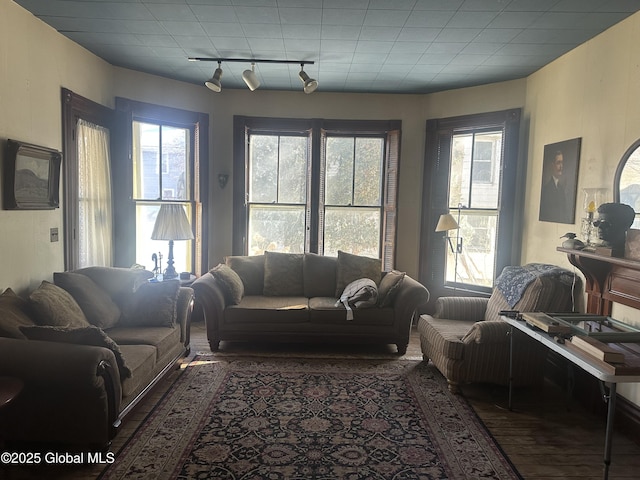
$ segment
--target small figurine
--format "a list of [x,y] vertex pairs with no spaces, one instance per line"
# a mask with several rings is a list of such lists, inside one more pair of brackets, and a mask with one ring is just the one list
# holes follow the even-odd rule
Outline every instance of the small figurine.
[[564,248],[577,250],[581,250],[585,248],[585,244],[580,240],[576,238],[576,234],[572,232],[568,232],[559,238],[567,238],[567,240],[563,241],[562,246]]

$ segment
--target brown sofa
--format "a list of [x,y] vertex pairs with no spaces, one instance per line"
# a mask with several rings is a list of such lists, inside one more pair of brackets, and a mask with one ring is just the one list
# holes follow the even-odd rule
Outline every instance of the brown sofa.
[[152,272],[123,268],[91,267],[80,270],[54,274],[54,283],[44,282],[25,299],[8,289],[0,296],[0,376],[13,377],[23,381],[24,387],[15,400],[0,412],[0,442],[72,444],[104,448],[115,435],[122,419],[156,382],[187,353],[189,344],[189,324],[193,301],[193,289],[179,286],[179,281],[149,282]]
[[[205,320],[211,350],[218,350],[220,341],[313,342],[325,342],[329,344],[339,342],[396,344],[399,355],[406,352],[413,318],[417,308],[429,300],[429,292],[423,285],[401,272],[381,272],[380,260],[339,252],[337,258],[312,254],[293,254],[267,252],[257,256],[232,256],[193,283],[195,298],[193,320]],[[353,319],[348,321],[346,305],[337,301],[347,287],[353,280],[372,279],[377,289],[377,297],[373,305],[367,301],[368,308],[351,304]]]

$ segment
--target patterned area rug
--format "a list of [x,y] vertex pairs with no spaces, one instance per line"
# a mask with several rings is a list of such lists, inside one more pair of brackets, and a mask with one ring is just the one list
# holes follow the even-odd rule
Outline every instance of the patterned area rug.
[[228,479],[332,479],[500,479],[521,478],[502,453],[466,401],[447,390],[446,382],[433,366],[418,361],[245,358],[228,359],[211,356],[198,356],[194,360],[101,477],[105,479],[135,478]]

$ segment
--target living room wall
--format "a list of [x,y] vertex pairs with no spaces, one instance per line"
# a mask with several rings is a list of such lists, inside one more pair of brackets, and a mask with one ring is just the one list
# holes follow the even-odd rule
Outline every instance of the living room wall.
[[[640,137],[640,65],[637,47],[640,43],[640,12],[625,20],[530,76],[527,80],[525,113],[531,123],[529,133],[527,182],[522,252],[522,262],[548,262],[572,268],[564,254],[555,250],[561,243],[560,237],[567,232],[580,233],[583,201],[582,188],[606,187],[612,192],[614,175],[618,162],[628,147]],[[545,145],[578,137],[582,138],[578,178],[578,188],[575,223],[570,225],[538,221],[542,175],[542,159]],[[614,304],[613,317],[640,326],[637,310]],[[622,384],[618,392],[640,405],[640,388]]]
[[[63,85],[109,107],[113,102],[112,85],[113,69],[110,65],[69,40],[9,0],[0,0],[0,145],[8,138],[62,150],[60,86]],[[0,250],[1,254],[0,275],[0,291],[9,286],[21,294],[33,289],[44,279],[51,279],[52,272],[64,269],[62,210],[14,211],[0,209]],[[49,228],[59,228],[59,241],[53,243],[49,241]],[[5,152],[3,147],[0,151],[0,165],[2,165]]]

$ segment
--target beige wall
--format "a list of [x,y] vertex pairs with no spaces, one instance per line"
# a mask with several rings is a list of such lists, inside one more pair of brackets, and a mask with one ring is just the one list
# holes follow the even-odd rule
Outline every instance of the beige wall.
[[[10,138],[62,150],[60,88],[64,86],[106,105],[112,104],[111,88],[113,72],[109,65],[67,39],[9,0],[0,0],[0,140]],[[52,272],[64,269],[62,210],[18,211],[0,210],[0,290],[10,286],[20,293],[35,288],[42,279],[51,279]],[[60,242],[49,243],[49,230],[56,226],[60,233]],[[5,154],[4,149],[0,149],[0,165]]]

